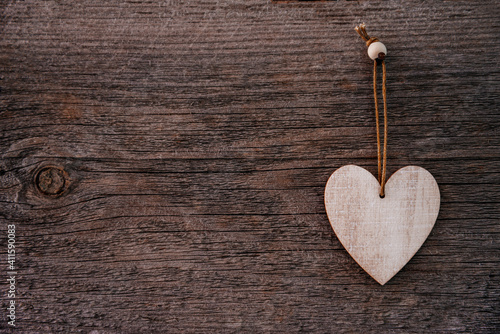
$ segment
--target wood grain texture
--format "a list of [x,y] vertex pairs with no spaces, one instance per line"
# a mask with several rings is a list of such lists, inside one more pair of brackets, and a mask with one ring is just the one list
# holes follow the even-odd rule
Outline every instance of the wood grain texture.
[[[1,1],[0,38],[1,89],[0,102],[0,257],[5,259],[6,224],[16,224],[18,247],[18,331],[22,333],[88,333],[301,332],[494,333],[500,331],[500,118],[498,110],[500,99],[500,9],[497,1],[344,1],[277,3],[263,0],[205,1],[25,1]],[[353,27],[366,21],[369,31],[387,46],[389,127],[388,176],[402,166],[419,165],[429,170],[439,183],[442,199],[440,215],[426,243],[401,272],[383,287],[371,279],[346,252],[330,228],[323,204],[324,185],[334,169],[353,163],[375,173],[377,164],[371,84],[372,63]],[[57,196],[40,193],[40,188],[51,190],[53,184],[35,185],[36,174],[53,167],[66,171],[65,190]],[[0,332],[10,331],[2,317]],[[1,309],[7,307],[2,290]]]
[[348,165],[340,168],[331,175],[325,188],[325,207],[331,225],[341,243],[357,263],[371,276],[382,285],[388,282],[415,254],[427,238],[433,227],[438,216],[440,203],[440,195],[438,186],[432,175],[423,168],[416,166],[407,166],[400,169],[393,174],[386,183],[385,196],[381,198],[380,191],[381,185],[372,174],[363,168],[353,165]]

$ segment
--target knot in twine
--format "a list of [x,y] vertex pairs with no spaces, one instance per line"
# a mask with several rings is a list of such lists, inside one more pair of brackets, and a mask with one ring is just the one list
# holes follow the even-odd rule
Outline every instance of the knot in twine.
[[366,25],[363,23],[358,26],[355,27],[356,32],[359,34],[362,39],[366,42],[366,46],[369,47],[372,43],[377,42],[380,40],[376,37],[370,37],[366,31]]

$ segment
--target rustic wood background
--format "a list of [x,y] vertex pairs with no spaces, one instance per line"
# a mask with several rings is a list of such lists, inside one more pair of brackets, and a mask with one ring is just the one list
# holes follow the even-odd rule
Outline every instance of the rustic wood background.
[[[18,255],[17,333],[111,333],[256,332],[491,333],[500,332],[500,42],[500,4],[496,1],[370,1],[272,2],[264,0],[57,1],[2,1],[0,28],[1,97],[0,124],[1,319],[0,333],[11,332],[6,322],[6,225],[16,223]],[[428,169],[439,183],[442,199],[439,218],[428,240],[404,269],[382,288],[349,257],[330,228],[323,204],[323,190],[330,173],[344,164],[358,164],[376,174],[376,151],[371,81],[372,65],[353,27],[361,21],[388,46],[389,145],[388,174],[411,163]]]

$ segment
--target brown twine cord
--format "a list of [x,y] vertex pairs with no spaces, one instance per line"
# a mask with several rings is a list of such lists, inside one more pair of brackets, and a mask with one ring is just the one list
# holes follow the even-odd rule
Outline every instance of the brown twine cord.
[[355,29],[361,37],[366,43],[366,45],[367,47],[374,42],[380,41],[375,37],[370,37],[366,31],[366,25],[363,23],[358,26],[355,27]]
[[377,63],[378,62],[374,61],[373,76],[373,88],[375,107],[376,128],[377,144],[378,169],[378,182],[381,183],[381,145],[380,136],[379,113],[378,103],[377,90]]
[[[377,60],[374,60],[373,86],[375,107],[376,124],[377,146],[378,168],[378,180],[381,186],[380,191],[380,196],[385,197],[386,172],[387,158],[387,138],[388,134],[387,113],[386,75],[386,65],[384,60],[380,58],[380,63],[381,63],[383,72],[382,85],[382,89],[384,112],[384,132],[383,153],[381,150],[380,130],[379,121],[379,108],[377,92]],[[367,34],[365,24],[362,24],[354,28],[365,42],[368,47],[372,42],[380,41],[375,37],[371,37]]]
[[380,196],[383,197],[385,196],[386,171],[387,153],[387,142],[388,132],[387,113],[387,109],[386,86],[386,67],[385,62],[386,61],[382,60],[383,78],[383,89],[382,94],[383,92],[384,115],[384,133],[383,156],[383,165],[381,185],[381,189]]

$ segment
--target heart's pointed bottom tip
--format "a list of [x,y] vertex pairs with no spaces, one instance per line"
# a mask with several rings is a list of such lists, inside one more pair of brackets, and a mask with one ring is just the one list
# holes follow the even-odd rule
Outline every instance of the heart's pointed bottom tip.
[[388,278],[376,278],[370,275],[374,280],[382,286],[384,285],[394,277],[395,275],[392,276]]

